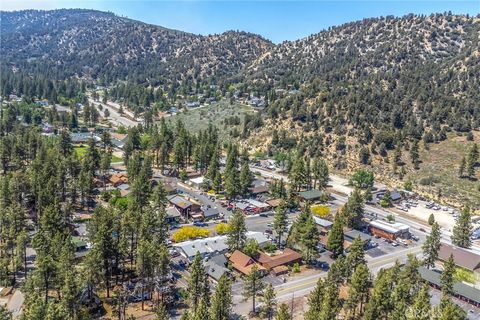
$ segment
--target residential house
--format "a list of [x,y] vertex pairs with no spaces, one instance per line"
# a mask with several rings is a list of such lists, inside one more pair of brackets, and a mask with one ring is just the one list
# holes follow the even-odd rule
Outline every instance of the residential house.
[[171,204],[177,208],[180,212],[186,219],[190,218],[191,214],[199,211],[200,209],[200,205],[192,202],[179,195],[171,195],[167,197],[167,198],[170,204]]
[[111,133],[111,142],[114,147],[118,149],[123,149],[123,148],[125,144],[128,139],[128,135],[126,134],[115,133]]
[[201,206],[201,209],[204,221],[205,220],[209,220],[218,219],[220,216],[220,212],[218,208],[217,207],[213,207],[209,205],[204,205],[206,206]]
[[204,261],[204,267],[206,272],[208,276],[210,276],[213,280],[218,281],[222,275],[226,274],[229,275],[230,271],[227,267],[228,261],[224,254],[220,253],[210,256],[206,257]]
[[166,219],[168,223],[178,223],[180,220],[181,214],[176,207],[172,206],[166,209],[166,213],[167,215]]
[[[221,236],[217,236],[187,241],[175,244],[174,245],[179,251],[181,255],[190,261],[194,260],[193,259],[198,251],[202,257],[210,256],[219,253],[223,253],[227,252],[228,248],[227,243],[226,245],[227,236],[223,235]],[[270,242],[263,233],[259,232],[248,231],[246,234],[247,239],[255,239],[260,247],[264,247],[267,243],[271,243]]]
[[372,237],[368,234],[354,229],[343,233],[345,234],[344,235],[344,240],[349,242],[350,244],[356,239],[359,237],[365,246],[367,246],[371,240]]
[[235,250],[229,258],[232,267],[244,275],[247,275],[251,273],[251,272],[255,265],[259,271],[264,274],[266,273],[266,269],[252,258],[242,252],[238,250]]
[[301,263],[302,259],[301,254],[287,247],[281,254],[271,256],[263,252],[259,252],[255,259],[258,263],[262,265],[265,269],[270,271],[277,275],[283,274],[289,271],[287,266],[292,265],[296,263]]
[[275,208],[279,206],[282,200],[283,199],[277,198],[272,198],[274,199],[269,199],[265,201],[271,208]]
[[124,173],[118,173],[111,175],[110,180],[111,184],[116,187],[120,186],[119,185],[128,183],[128,175]]

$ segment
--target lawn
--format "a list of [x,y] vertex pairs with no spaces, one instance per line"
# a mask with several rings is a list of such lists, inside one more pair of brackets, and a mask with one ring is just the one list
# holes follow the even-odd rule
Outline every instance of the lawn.
[[[246,114],[253,114],[254,112],[251,107],[238,103],[230,104],[226,99],[205,107],[201,107],[176,114],[176,115],[166,118],[166,122],[173,124],[180,120],[184,123],[186,128],[189,128],[192,132],[196,132],[207,129],[210,123],[217,127],[219,129],[219,133],[222,138],[227,138],[231,130],[235,129],[241,132],[243,120]],[[235,125],[227,124],[225,120],[234,117],[237,116],[240,120],[240,125]]]
[[[82,159],[85,155],[88,149],[88,147],[86,146],[75,146],[74,149],[74,151],[78,157]],[[119,162],[123,161],[123,159],[117,156],[113,155],[112,154],[112,159],[111,161],[112,163]]]

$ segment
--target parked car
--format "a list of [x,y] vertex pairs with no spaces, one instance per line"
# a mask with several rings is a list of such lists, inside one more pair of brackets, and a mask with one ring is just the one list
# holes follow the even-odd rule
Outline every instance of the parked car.
[[209,225],[205,222],[203,222],[197,221],[199,222],[194,222],[193,225],[199,227],[205,227]]
[[328,262],[321,261],[317,261],[317,267],[323,270],[329,270],[329,266]]
[[173,249],[169,249],[169,252],[170,256],[174,258],[179,256],[180,254],[177,250]]

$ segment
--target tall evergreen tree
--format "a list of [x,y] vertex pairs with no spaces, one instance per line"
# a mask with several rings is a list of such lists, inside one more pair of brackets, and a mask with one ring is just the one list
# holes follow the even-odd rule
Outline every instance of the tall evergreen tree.
[[247,231],[245,223],[245,218],[241,211],[235,210],[229,222],[229,226],[227,236],[227,240],[226,242],[228,246],[230,251],[240,250],[244,247],[246,240],[246,233]]
[[431,298],[429,293],[430,289],[428,285],[425,284],[417,294],[415,295],[412,306],[408,310],[406,315],[408,320],[427,320],[431,319],[432,313],[432,307],[430,303]]
[[430,235],[427,236],[425,241],[422,246],[424,261],[425,266],[428,268],[434,267],[436,260],[437,262],[439,252],[441,245],[441,232],[439,224],[436,222],[434,222],[431,229]]
[[282,236],[287,232],[288,223],[287,208],[285,201],[282,200],[279,205],[275,210],[273,225],[273,230],[276,232],[277,236],[277,243],[280,244]]
[[452,254],[450,257],[445,262],[443,266],[443,272],[441,273],[440,280],[442,292],[445,295],[453,295],[454,276],[456,268],[456,265]]
[[465,207],[461,212],[459,217],[452,231],[452,243],[460,247],[466,248],[470,248],[472,242],[471,238],[472,234],[472,230],[471,217],[470,208]]
[[[190,267],[190,278],[188,284],[188,289],[187,289],[190,306],[193,314],[197,314],[197,309],[200,305],[200,302],[203,300],[206,293],[205,286],[205,280],[207,276],[205,272],[200,254],[199,255],[198,251]],[[205,301],[202,302],[205,304]]]
[[276,320],[290,320],[292,319],[292,315],[290,313],[290,309],[287,304],[283,303],[279,306],[275,319]]
[[269,283],[266,287],[263,293],[262,301],[263,301],[262,311],[262,315],[266,317],[267,317],[268,320],[272,320],[275,309],[276,301],[276,294],[274,289],[271,283]]
[[220,278],[215,289],[215,292],[213,296],[210,314],[211,319],[220,320],[229,320],[231,316],[232,307],[233,303],[232,298],[231,285],[230,281],[224,273]]
[[244,282],[243,295],[246,300],[252,297],[252,313],[256,315],[256,299],[258,295],[262,292],[264,288],[264,284],[261,278],[262,278],[261,274],[256,265],[254,265],[249,273],[246,277]]
[[343,254],[344,247],[343,246],[344,239],[343,226],[344,224],[342,215],[344,214],[339,212],[335,215],[334,222],[332,228],[329,232],[328,237],[327,246],[330,251],[332,251],[333,255],[335,258]]

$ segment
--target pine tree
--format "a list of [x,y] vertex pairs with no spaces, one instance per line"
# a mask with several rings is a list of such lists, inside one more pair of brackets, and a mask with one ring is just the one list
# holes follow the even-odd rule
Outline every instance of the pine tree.
[[326,284],[326,288],[322,302],[322,304],[318,319],[321,320],[328,320],[336,318],[340,310],[340,302],[338,288],[338,284],[327,279]]
[[220,320],[229,320],[231,315],[232,307],[233,303],[232,298],[231,285],[230,281],[224,273],[220,278],[215,289],[215,292],[212,299],[212,304],[210,313],[211,319]]
[[355,187],[355,190],[351,194],[348,199],[346,204],[343,209],[343,213],[346,220],[346,226],[351,227],[359,226],[364,215],[364,199],[359,189]]
[[324,278],[319,278],[316,286],[314,290],[310,294],[308,298],[308,310],[305,314],[305,320],[317,320],[319,317],[322,305],[323,297],[324,297],[326,284]]
[[290,313],[290,309],[287,304],[283,303],[279,306],[275,319],[276,320],[291,320],[292,318],[291,314]]
[[194,313],[193,320],[211,320],[210,315],[208,310],[208,306],[204,299],[202,299],[204,298],[200,299],[198,306],[195,310]]
[[425,267],[429,268],[434,267],[435,262],[438,258],[439,251],[441,246],[441,232],[439,224],[436,222],[434,222],[431,230],[430,235],[427,236],[425,241],[422,246]]
[[276,294],[273,287],[271,283],[269,283],[266,287],[264,291],[262,299],[263,303],[262,310],[262,316],[267,317],[268,320],[272,320],[275,309],[276,301]]
[[240,193],[242,196],[246,197],[249,195],[251,186],[253,181],[253,178],[249,168],[248,162],[245,162],[242,167],[240,173],[239,183]]
[[169,320],[170,318],[170,316],[167,309],[163,303],[161,303],[157,308],[155,312],[155,320]]
[[303,257],[306,263],[310,263],[316,258],[317,252],[317,248],[319,236],[319,232],[318,231],[317,226],[312,216],[310,215],[304,227],[303,233],[301,239],[301,244]]
[[332,228],[329,233],[328,237],[327,246],[329,250],[333,252],[333,257],[335,258],[343,254],[344,247],[343,246],[344,239],[343,226],[343,222],[342,213],[338,212],[335,217],[334,222]]
[[299,155],[298,154],[296,158],[294,161],[291,169],[289,173],[290,186],[292,190],[296,191],[300,191],[300,190],[306,183],[306,173],[305,162],[303,158]]
[[359,264],[355,269],[350,279],[349,284],[348,298],[346,302],[346,308],[349,314],[355,319],[358,310],[359,315],[362,315],[364,306],[368,298],[371,279],[370,274],[368,268],[365,264]]
[[456,265],[452,254],[450,257],[444,262],[443,267],[443,272],[441,273],[440,280],[442,292],[445,295],[452,295],[453,293],[454,276],[456,268]]
[[465,173],[466,167],[466,161],[465,157],[462,157],[459,168],[458,175],[461,178],[463,178]]
[[349,248],[349,250],[348,254],[346,258],[346,266],[348,273],[348,277],[355,271],[358,266],[366,263],[365,257],[364,244],[360,237],[360,236],[354,240]]
[[[205,272],[199,252],[198,251],[190,267],[190,278],[188,284],[188,289],[187,289],[190,306],[193,314],[196,314],[201,300],[202,300],[205,294],[205,280],[207,276]],[[203,303],[205,304],[205,300]]]
[[467,320],[468,318],[466,312],[457,305],[451,301],[451,299],[446,297],[442,297],[440,304],[437,308],[437,315],[435,318],[439,320]]
[[460,247],[467,248],[471,246],[472,242],[471,238],[472,234],[472,230],[471,217],[470,208],[465,207],[461,212],[459,217],[454,227],[452,233],[452,243]]
[[429,286],[425,284],[422,287],[420,291],[418,291],[414,298],[412,306],[408,309],[407,314],[407,320],[427,320],[431,319],[432,307],[430,303],[430,296],[429,292],[430,290]]
[[280,244],[282,236],[287,232],[288,222],[287,210],[286,203],[282,200],[279,205],[275,210],[273,225],[273,230],[276,232],[277,236],[277,243]]
[[229,225],[227,237],[227,241],[226,242],[228,246],[230,251],[240,250],[244,247],[246,240],[246,233],[247,231],[245,223],[245,218],[241,211],[235,210],[229,222]]
[[414,140],[410,149],[410,157],[411,161],[414,166],[414,169],[419,169],[419,165],[420,161],[419,154],[418,140]]
[[374,285],[373,294],[367,303],[365,309],[364,320],[373,320],[377,319],[388,318],[388,316],[392,310],[391,292],[393,280],[392,277],[392,270],[391,269],[387,270],[381,270],[378,275]]
[[256,315],[256,298],[259,294],[259,293],[263,291],[264,287],[264,283],[263,283],[261,278],[261,274],[256,265],[254,265],[249,273],[246,277],[244,282],[243,295],[246,300],[252,297],[252,313]]

